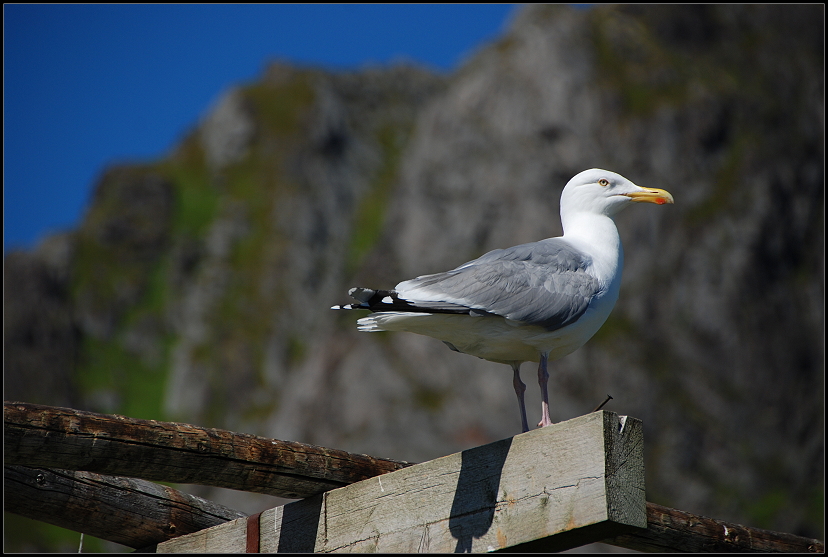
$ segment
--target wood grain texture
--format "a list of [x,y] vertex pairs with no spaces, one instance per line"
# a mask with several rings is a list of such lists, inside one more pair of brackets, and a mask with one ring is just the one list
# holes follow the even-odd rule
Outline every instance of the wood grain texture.
[[290,498],[305,498],[374,476],[406,467],[407,463],[292,442],[179,423],[146,420],[17,402],[4,402],[4,464],[91,471],[104,474],[178,483],[208,485]]
[[655,552],[673,551],[684,552],[766,552],[825,553],[825,547],[823,541],[789,534],[754,528],[697,515],[647,502],[648,527],[646,531],[640,531],[624,534],[602,542],[638,551]]
[[[264,512],[260,520],[262,552],[473,552],[512,548],[519,550],[561,550],[646,526],[644,491],[641,422],[632,418],[621,420],[613,413],[602,411],[370,479]],[[243,551],[246,536],[233,532],[243,520],[159,544],[158,552],[208,552],[220,550],[209,543],[223,531],[221,550]]]
[[89,472],[49,469],[38,469],[19,466],[4,466],[4,509],[10,512],[135,548],[142,548],[246,516],[243,513],[180,491],[144,480],[107,476]]

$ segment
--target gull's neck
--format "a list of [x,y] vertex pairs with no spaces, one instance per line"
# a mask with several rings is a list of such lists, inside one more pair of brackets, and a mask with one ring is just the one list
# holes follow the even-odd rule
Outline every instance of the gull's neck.
[[617,228],[612,218],[605,215],[588,212],[576,212],[561,216],[564,233],[563,238],[580,250],[590,255],[593,259],[593,265],[600,276],[611,280],[616,276],[620,277],[620,272],[623,265],[623,252]]

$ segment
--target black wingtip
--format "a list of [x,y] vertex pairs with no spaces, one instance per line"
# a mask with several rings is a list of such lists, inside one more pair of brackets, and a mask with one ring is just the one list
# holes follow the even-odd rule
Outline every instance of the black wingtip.
[[357,287],[349,289],[348,294],[361,303],[355,304],[347,304],[331,306],[331,310],[371,309],[374,304],[378,303],[384,296],[388,294],[388,291],[370,289],[368,288]]
[[371,299],[377,295],[377,290],[366,288],[356,287],[349,290],[348,294],[355,299],[365,304],[369,303]]

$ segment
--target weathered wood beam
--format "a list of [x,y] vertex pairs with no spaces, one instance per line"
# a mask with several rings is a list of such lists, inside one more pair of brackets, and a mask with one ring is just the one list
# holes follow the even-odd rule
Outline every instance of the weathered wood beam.
[[263,512],[251,527],[244,518],[159,544],[157,552],[245,552],[249,527],[259,531],[258,544],[260,552],[474,552],[508,548],[519,550],[561,550],[646,527],[642,431],[641,421],[602,411],[369,479],[310,498]]
[[652,552],[675,551],[680,552],[770,552],[825,553],[825,547],[823,541],[789,534],[754,528],[697,515],[647,502],[647,530],[637,531],[621,535],[602,541],[605,543],[639,551]]
[[134,548],[142,548],[246,516],[246,514],[180,491],[144,480],[113,477],[87,472],[52,469],[38,469],[21,466],[4,466],[4,509],[9,512],[101,538]]
[[349,453],[345,451],[178,423],[145,420],[18,402],[4,402],[4,464],[89,471],[105,474],[179,483],[207,485],[291,498],[304,498],[384,473],[405,468],[409,463]]

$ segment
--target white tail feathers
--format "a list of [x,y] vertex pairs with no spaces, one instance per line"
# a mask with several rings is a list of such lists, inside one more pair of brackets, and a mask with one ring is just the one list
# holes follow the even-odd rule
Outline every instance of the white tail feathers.
[[362,318],[357,321],[357,330],[364,332],[378,332],[384,330],[380,326],[376,315],[372,315],[367,317]]

